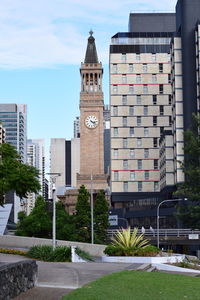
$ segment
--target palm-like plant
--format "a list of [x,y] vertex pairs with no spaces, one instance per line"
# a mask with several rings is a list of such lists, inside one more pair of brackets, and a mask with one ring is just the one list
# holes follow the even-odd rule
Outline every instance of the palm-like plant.
[[124,229],[118,230],[114,237],[112,239],[112,245],[118,247],[123,251],[124,255],[133,255],[134,251],[139,249],[147,247],[149,244],[149,240],[145,239],[144,238],[144,234],[137,235],[138,233],[138,228],[134,228],[133,232],[131,234],[131,230],[129,226],[127,229]]

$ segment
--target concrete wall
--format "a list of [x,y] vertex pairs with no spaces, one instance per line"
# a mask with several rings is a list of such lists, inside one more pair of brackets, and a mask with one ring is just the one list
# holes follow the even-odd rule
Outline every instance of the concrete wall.
[[[0,245],[6,247],[25,248],[29,248],[35,245],[49,245],[53,244],[51,239],[46,239],[27,237],[15,236],[3,235],[5,236],[0,236]],[[106,246],[104,245],[95,245],[97,244],[92,245],[88,243],[84,243],[67,241],[60,241],[61,240],[57,241],[57,246],[75,246],[80,248],[85,251],[89,252],[92,256],[102,256],[104,250]]]
[[31,260],[27,260],[25,261],[21,261],[16,263],[8,264],[2,264],[0,267],[0,300],[8,300],[13,298],[30,288],[34,287],[36,281],[37,275],[37,266],[35,261]]

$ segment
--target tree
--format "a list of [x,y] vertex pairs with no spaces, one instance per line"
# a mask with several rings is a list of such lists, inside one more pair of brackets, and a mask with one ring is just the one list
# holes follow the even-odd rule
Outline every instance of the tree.
[[102,189],[97,195],[96,202],[95,200],[94,207],[94,237],[95,243],[105,243],[107,236],[107,229],[109,225],[108,218],[108,203],[105,197],[104,191]]
[[82,242],[89,242],[90,240],[90,223],[91,217],[89,199],[89,194],[86,189],[84,185],[82,185],[79,190],[79,192],[76,205],[75,226],[76,234],[76,240]]
[[52,223],[50,215],[48,211],[47,210],[46,204],[44,199],[42,196],[38,196],[36,200],[35,206],[29,216],[24,216],[24,214],[23,213],[19,213],[19,221],[17,225],[17,228],[16,235],[31,236],[29,237],[35,236],[33,237],[46,238],[50,238],[52,234]]
[[200,201],[200,134],[199,136],[200,128],[200,117],[193,115],[193,121],[191,129],[186,131],[184,134],[184,146],[185,162],[181,163],[181,167],[185,175],[185,179],[184,183],[178,186],[175,195],[179,197],[187,198],[191,201],[189,206],[182,206],[179,211],[178,216],[184,223],[187,226],[194,228],[200,228],[200,211],[199,207]]
[[74,240],[75,228],[74,220],[74,216],[69,215],[65,210],[63,205],[61,202],[57,202],[56,205],[56,238],[59,240],[67,240],[69,241]]
[[21,198],[27,198],[29,192],[37,193],[40,189],[39,176],[39,171],[35,168],[31,166],[24,164],[20,162],[20,158],[15,148],[8,144],[1,144],[0,147],[0,205],[3,205],[4,201],[4,197],[6,193],[12,190],[16,192],[17,195]]

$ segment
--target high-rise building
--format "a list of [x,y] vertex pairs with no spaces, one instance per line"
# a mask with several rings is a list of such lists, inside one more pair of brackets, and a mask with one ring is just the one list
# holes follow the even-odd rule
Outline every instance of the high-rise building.
[[[161,200],[171,198],[176,185],[184,181],[184,175],[179,162],[184,160],[183,139],[183,132],[190,127],[192,120],[192,113],[198,113],[200,108],[199,93],[199,28],[200,2],[196,0],[178,0],[176,8],[176,14],[162,13],[131,13],[129,19],[129,32],[118,33],[112,37],[110,48],[110,77],[111,131],[111,179],[112,205],[121,215],[129,220],[130,225],[135,226],[156,227],[156,208]],[[176,220],[172,217],[173,208],[163,210],[163,217],[160,221],[162,227],[177,226]]]
[[81,118],[77,117],[76,118],[74,121],[74,138],[79,138],[80,136],[80,119]]
[[[38,169],[40,173],[39,180],[41,186],[41,190],[38,195],[42,195],[45,199],[45,165],[44,146],[44,139],[29,139],[27,142],[27,163],[32,166]],[[25,201],[25,208],[27,215],[29,215],[35,205],[35,201],[37,196],[35,193],[30,193],[27,199],[27,201]]]
[[5,129],[1,123],[0,124],[0,144],[6,143],[5,142]]
[[27,117],[27,109],[25,104],[0,104],[0,120],[2,124],[5,129],[6,136],[5,138],[5,142],[14,146],[18,152],[21,158],[22,162],[26,163],[27,156],[26,152],[27,138],[27,125],[26,121]]

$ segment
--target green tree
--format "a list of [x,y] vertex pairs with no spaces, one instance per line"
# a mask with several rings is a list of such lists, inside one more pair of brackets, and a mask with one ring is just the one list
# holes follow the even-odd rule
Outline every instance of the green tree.
[[66,240],[70,241],[75,239],[75,235],[74,237],[75,231],[74,216],[69,215],[65,210],[63,205],[61,202],[57,202],[56,205],[56,238],[60,240]]
[[20,162],[20,158],[15,148],[8,144],[1,144],[0,147],[0,205],[3,205],[4,201],[4,197],[6,193],[12,190],[16,192],[17,195],[21,198],[27,198],[28,193],[31,192],[37,193],[40,189],[39,178],[39,171],[35,168],[31,166],[24,164]]
[[199,136],[200,128],[200,117],[193,115],[193,121],[191,129],[186,131],[184,134],[184,146],[185,162],[181,163],[181,167],[185,175],[185,179],[184,183],[179,185],[175,194],[176,196],[186,198],[191,201],[191,205],[187,206],[182,206],[179,210],[178,217],[183,221],[186,226],[193,228],[200,228],[200,211],[199,207],[200,201],[200,134]]
[[76,205],[75,226],[76,234],[76,240],[82,242],[89,242],[90,240],[90,219],[91,221],[90,215],[91,217],[90,209],[89,198],[89,194],[86,189],[84,185],[82,185],[79,190],[79,192]]
[[45,238],[49,238],[51,237],[52,229],[52,223],[50,215],[48,211],[47,210],[46,204],[44,199],[42,196],[38,196],[36,200],[35,206],[29,216],[24,216],[22,212],[19,215],[19,221],[17,225],[16,235],[20,235],[34,237]]
[[104,243],[106,242],[107,234],[107,229],[109,225],[108,218],[108,203],[105,197],[104,191],[102,189],[97,195],[96,202],[95,200],[94,207],[94,239],[95,243]]

